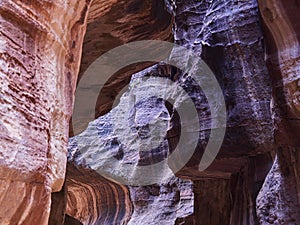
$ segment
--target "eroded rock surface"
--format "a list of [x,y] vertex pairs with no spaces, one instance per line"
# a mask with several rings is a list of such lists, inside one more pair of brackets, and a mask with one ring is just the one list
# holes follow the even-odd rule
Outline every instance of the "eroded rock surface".
[[273,90],[272,113],[274,121],[274,136],[278,159],[269,174],[259,199],[258,198],[260,214],[259,213],[261,224],[298,224],[300,220],[299,209],[300,200],[299,189],[300,185],[299,178],[299,136],[300,132],[299,119],[299,90],[300,84],[299,67],[300,69],[299,34],[299,12],[300,6],[298,1],[290,1],[286,2],[280,1],[259,1],[261,14],[263,19],[263,26],[266,38],[267,62],[272,82]]
[[[188,91],[195,104],[200,122],[200,130],[198,147],[187,165],[175,174],[182,178],[193,180],[198,196],[194,203],[194,211],[183,217],[192,218],[194,224],[220,224],[221,220],[226,224],[254,224],[258,223],[256,215],[256,196],[272,163],[272,153],[274,149],[273,135],[272,131],[273,127],[270,110],[271,90],[271,84],[264,56],[263,36],[259,22],[258,6],[256,1],[243,1],[239,2],[229,1],[177,1],[167,4],[174,17],[174,38],[177,43],[191,49],[204,59],[216,75],[224,94],[228,112],[228,118],[226,136],[220,152],[213,164],[205,172],[199,172],[198,168],[200,160],[207,142],[210,126],[210,109],[202,91],[179,70],[163,64],[157,65],[140,73],[143,77],[148,76],[153,80],[157,77],[163,77],[177,82]],[[180,128],[174,119],[176,113],[169,108],[159,99],[147,98],[152,87],[162,90],[163,81],[148,82],[137,75],[132,81],[131,88],[133,92],[125,93],[121,99],[118,106],[108,113],[90,124],[86,131],[72,139],[70,149],[76,163],[88,165],[105,176],[131,185],[129,181],[139,179],[139,167],[156,163],[170,155],[180,136]],[[158,137],[166,137],[157,148],[152,148],[154,141],[150,134],[152,129],[162,133]],[[141,221],[141,217],[151,223],[152,214],[145,218],[142,213],[138,214],[135,207],[134,208],[132,221]],[[170,174],[167,168],[160,173],[162,178],[158,184],[162,186],[168,185],[168,181],[162,179]],[[148,186],[138,189],[130,189],[131,195],[137,192],[147,193],[147,189],[152,189]],[[171,57],[187,60],[189,56],[185,56],[174,50]],[[174,94],[175,104],[180,105],[186,100],[179,95]],[[148,211],[151,203],[147,202],[138,212]],[[181,219],[177,218],[171,221],[163,220],[170,224]],[[171,89],[165,93],[172,95]],[[207,191],[208,187],[212,187],[211,192]],[[214,95],[214,89],[209,94]],[[145,96],[143,100],[138,96]],[[141,147],[147,151],[140,151]],[[237,189],[230,187],[237,185]],[[160,201],[159,195],[156,201]],[[143,141],[148,138],[147,143]],[[177,215],[174,209],[173,214]]]
[[0,224],[48,224],[51,200],[51,193],[60,190],[64,182],[67,157],[68,123],[72,113],[73,98],[77,76],[79,69],[82,43],[86,26],[85,22],[89,1],[14,1],[6,0],[0,2],[0,81],[1,85],[0,96],[0,191]]
[[127,187],[112,182],[102,177],[97,172],[80,167],[78,168],[71,164],[68,167],[66,186],[67,184],[67,203],[66,214],[79,221],[84,224],[127,224],[132,214],[132,204]]
[[[114,108],[111,112],[90,123],[88,128],[82,133],[70,139],[69,148],[69,160],[77,165],[87,166],[103,175],[111,180],[115,180],[127,184],[128,186],[133,206],[133,212],[128,224],[141,224],[143,220],[150,224],[162,223],[169,224],[174,224],[176,219],[183,218],[193,214],[193,189],[191,181],[184,181],[174,177],[169,169],[158,171],[140,171],[141,167],[157,163],[165,159],[168,152],[168,140],[163,137],[167,134],[169,117],[169,113],[164,101],[153,96],[148,92],[152,90],[154,94],[159,84],[164,88],[168,88],[168,82],[162,84],[160,77],[145,77],[143,73],[135,76],[130,86],[132,91],[123,95],[118,106]],[[140,187],[132,186],[141,184],[151,176],[158,183]],[[136,98],[136,107],[132,109],[133,99]],[[115,194],[116,202],[120,198],[120,194]],[[174,94],[174,90],[170,89],[170,95]],[[106,217],[106,214],[102,214],[98,217]],[[156,135],[152,132],[163,132]],[[145,98],[146,91],[149,95]],[[140,151],[142,147],[145,151]],[[71,212],[70,216],[75,216]],[[75,175],[73,179],[77,179]],[[157,179],[158,176],[161,180]]]
[[[7,224],[132,224],[254,225],[258,224],[297,225],[300,220],[299,205],[300,199],[299,158],[299,58],[299,13],[300,5],[298,1],[213,0],[193,1],[132,0],[126,1],[111,0],[77,1],[15,1],[5,0],[0,2],[0,110],[0,206],[0,224]],[[177,68],[161,63],[154,65],[150,63],[135,65],[122,69],[108,80],[99,94],[97,102],[86,99],[86,104],[94,104],[96,120],[91,122],[84,132],[70,139],[69,144],[67,176],[66,171],[68,128],[73,105],[73,97],[78,75],[80,80],[93,61],[108,50],[121,44],[144,39],[172,40],[194,52],[210,66],[221,86],[227,106],[227,129],[222,148],[211,166],[206,171],[199,171],[199,164],[209,137],[211,126],[211,110],[203,92],[192,79]],[[181,161],[181,155],[165,163],[160,171],[150,166],[162,162],[174,152],[187,123],[180,118],[175,108],[186,105],[187,98],[171,86],[173,82],[182,87],[195,104],[199,120],[199,129],[188,130],[199,138],[197,147],[188,162],[178,172],[173,165]],[[130,82],[129,89],[120,100],[118,105],[111,110],[115,98],[119,91]],[[191,57],[174,49],[170,56],[187,63]],[[155,89],[162,90],[175,100],[171,103],[155,96]],[[215,89],[211,89],[208,94],[218,99]],[[186,138],[186,147],[194,139]],[[150,168],[145,173],[140,168]],[[145,180],[155,180],[149,185]],[[271,169],[276,153],[277,158]]]
[[[84,42],[81,69],[79,75],[79,80],[83,76],[86,69],[94,60],[107,51],[114,47],[134,40],[153,39],[168,40],[172,37],[171,32],[171,15],[168,13],[163,1],[151,0],[145,1],[116,1],[112,2],[100,1],[93,1],[88,18],[87,32]],[[78,167],[74,168],[74,162],[72,156],[70,156],[70,165],[68,168],[68,174],[76,174],[81,170],[82,176],[77,180],[77,176],[67,177],[68,194],[78,199],[77,204],[73,206],[72,202],[68,200],[67,214],[86,224],[100,223],[101,224],[115,224],[124,223],[129,220],[132,213],[130,197],[127,187],[112,182],[102,177],[99,182],[94,183],[95,179],[90,180],[89,173],[96,173],[86,168]],[[134,65],[124,69],[116,74],[106,83],[99,96],[95,109],[95,116],[97,117],[107,112],[111,109],[114,99],[118,93],[129,81],[131,76],[134,72],[142,69],[152,64],[147,63],[144,65]],[[108,198],[102,198],[103,190],[111,189],[112,186],[118,191],[107,192]],[[89,206],[89,210],[85,210],[86,206],[90,205],[90,201],[102,204],[94,209]],[[90,99],[86,98],[85,103],[93,106],[94,102],[90,102]],[[116,204],[120,206],[120,210],[115,210]],[[113,139],[111,147],[116,146]],[[78,189],[78,184],[82,184],[79,192]],[[90,213],[90,210],[98,212],[100,213]],[[107,210],[103,210],[102,206],[108,208]],[[73,135],[72,128],[69,135]],[[75,120],[75,126],[78,121]],[[92,200],[90,196],[94,196]],[[123,204],[125,200],[127,203]]]
[[[84,39],[82,59],[79,75],[79,81],[89,66],[104,53],[116,47],[133,41],[150,40],[166,40],[171,41],[173,36],[172,33],[172,17],[165,6],[164,1],[160,0],[148,0],[142,1],[138,0],[122,1],[112,1],[94,0],[89,11],[88,19],[87,32]],[[95,116],[96,118],[107,113],[111,110],[114,100],[118,94],[129,82],[132,74],[146,68],[153,63],[148,63],[141,64],[134,64],[122,69],[112,76],[106,82],[99,95],[96,105],[88,99],[85,99],[86,103],[95,107]],[[124,58],[130,57],[131,52],[128,50],[127,55],[123,55]],[[72,122],[78,123],[77,120]]]

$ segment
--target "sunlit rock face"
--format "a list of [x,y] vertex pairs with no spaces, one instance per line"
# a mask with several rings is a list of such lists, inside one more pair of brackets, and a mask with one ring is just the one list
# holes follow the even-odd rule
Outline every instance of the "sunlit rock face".
[[[130,216],[127,224],[140,224],[144,222],[148,224],[164,223],[165,224],[174,224],[177,219],[188,217],[193,214],[193,186],[191,181],[185,181],[174,177],[172,171],[165,166],[158,170],[153,169],[151,165],[164,161],[168,153],[169,145],[167,139],[167,132],[169,128],[169,121],[171,120],[168,109],[163,100],[155,97],[157,88],[168,90],[168,95],[176,95],[169,85],[167,78],[164,83],[159,77],[146,76],[157,70],[157,65],[145,71],[136,75],[129,86],[130,91],[124,94],[120,100],[119,104],[107,114],[90,123],[87,129],[82,133],[70,139],[69,146],[69,161],[77,166],[88,167],[102,175],[108,179],[121,183],[126,184],[129,190],[132,207],[132,212],[128,206],[117,202]],[[110,198],[115,198],[115,201],[121,201],[122,190],[121,193],[116,193]],[[70,182],[72,179],[69,175],[67,179],[71,186],[70,196],[73,195],[74,184]],[[113,210],[115,207],[114,203],[107,202],[106,207]],[[100,219],[109,218],[109,214],[103,213],[98,215]],[[104,190],[98,188],[100,201]],[[68,214],[78,219],[71,210]],[[75,194],[78,199],[82,199],[82,195]],[[90,204],[90,200],[86,199],[82,201]],[[87,186],[92,184],[86,179]],[[178,100],[185,101],[179,95]],[[72,207],[72,202],[68,200],[68,204]],[[79,211],[85,208],[81,205]],[[94,189],[96,195],[98,189]],[[77,176],[73,176],[76,181]],[[107,219],[105,224],[109,224]]]
[[85,21],[89,3],[85,1],[14,1],[6,0],[0,2],[0,82],[1,86],[0,93],[0,191],[0,224],[48,224],[51,199],[51,192],[59,191],[64,183],[67,157],[68,125],[72,110],[73,98],[81,55],[81,51],[85,28]]
[[[0,224],[41,224],[88,225],[135,224],[252,225],[257,224],[296,225],[300,222],[299,203],[299,139],[299,32],[299,1],[251,0],[205,0],[201,1],[187,0],[136,0],[122,1],[114,0],[74,1],[70,0],[50,1],[15,1],[5,0],[0,2],[0,203]],[[95,118],[84,131],[68,140],[69,119],[72,113],[75,87],[84,78],[87,68],[100,56],[112,48],[133,41],[146,39],[169,40],[192,50],[208,64],[218,80],[225,99],[227,112],[227,127],[224,142],[217,157],[207,170],[199,171],[199,164],[208,141],[211,125],[211,110],[203,92],[189,76],[178,69],[163,63],[146,63],[127,67],[112,76],[105,84],[95,103],[85,98],[86,105],[93,104]],[[173,167],[181,161],[181,154],[170,160],[186,128],[190,128],[180,116],[176,107],[185,106],[187,99],[192,99],[198,114],[190,120],[199,119],[199,129],[190,129],[190,134],[196,134],[198,144],[190,160],[177,170]],[[192,58],[174,49],[169,55],[178,61],[188,62]],[[130,82],[129,88],[113,109],[113,103],[120,90]],[[154,96],[157,89],[174,98],[173,103]],[[188,92],[188,98],[171,87],[175,83]],[[192,138],[182,144],[181,153],[185,152]],[[211,88],[209,95],[213,96],[217,93]],[[69,135],[74,136],[71,122]],[[152,167],[162,162],[164,167]],[[120,58],[132,55],[129,51]]]

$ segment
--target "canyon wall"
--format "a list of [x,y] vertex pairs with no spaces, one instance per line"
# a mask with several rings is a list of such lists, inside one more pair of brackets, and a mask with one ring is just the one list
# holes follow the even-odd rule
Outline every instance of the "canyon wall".
[[266,48],[266,60],[269,70],[273,93],[272,98],[272,116],[274,123],[274,134],[277,159],[267,178],[263,188],[257,200],[258,204],[258,215],[262,224],[298,224],[300,220],[299,207],[300,199],[299,190],[299,139],[300,135],[299,116],[299,89],[300,85],[299,81],[300,55],[299,41],[300,35],[299,13],[300,5],[300,1],[259,1],[260,10],[262,17]]
[[5,0],[0,2],[0,46],[0,80],[1,84],[0,139],[1,143],[0,156],[0,224],[48,224],[51,201],[51,193],[59,191],[62,187],[65,179],[67,157],[68,123],[72,113],[75,87],[80,64],[82,44],[86,26],[86,19],[89,3],[85,1],[15,1]]
[[[0,103],[0,206],[0,224],[100,224],[137,224],[252,225],[261,224],[296,225],[300,223],[299,160],[299,67],[299,14],[300,2],[293,0],[284,1],[262,0],[205,0],[201,1],[187,0],[134,0],[124,1],[110,0],[78,1],[66,0],[54,3],[50,1],[15,1],[5,0],[0,2]],[[97,94],[96,101],[84,95],[76,96],[76,100],[84,103],[79,110],[83,114],[91,107],[93,120],[89,124],[72,114],[76,85],[80,94],[80,84],[97,58],[113,48],[131,42],[149,39],[171,41],[192,51],[208,65],[219,83],[226,105],[226,131],[223,143],[215,160],[205,171],[198,170],[211,132],[220,128],[213,124],[211,116],[214,109],[210,108],[207,95],[219,101],[216,88],[201,88],[190,75],[177,68],[162,62],[148,62],[131,65],[115,73],[104,83],[101,91],[97,92],[97,83],[85,88]],[[171,160],[167,160],[159,174],[154,170],[139,174],[143,167],[148,168],[169,158],[176,151],[178,143],[181,152],[185,152],[193,139],[188,137],[197,137],[197,145],[187,164],[173,172],[173,165],[183,160],[180,154]],[[185,107],[189,99],[193,102],[197,116],[191,119],[198,129],[189,126],[189,122],[180,118],[180,109]],[[183,62],[193,61],[193,56],[174,48],[167,57]],[[173,103],[154,96],[161,90],[166,98],[173,98]],[[186,72],[196,74],[200,66],[195,65]],[[129,58],[134,52],[129,51],[117,57]],[[173,84],[179,85],[188,95],[173,88]],[[141,182],[152,178],[157,181],[150,183]],[[181,137],[187,137],[181,146]]]

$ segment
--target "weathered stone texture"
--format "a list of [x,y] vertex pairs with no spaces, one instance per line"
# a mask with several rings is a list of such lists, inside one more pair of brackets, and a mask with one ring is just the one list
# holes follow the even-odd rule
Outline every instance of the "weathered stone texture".
[[76,168],[74,165],[70,164],[67,170],[67,179],[66,183],[67,187],[67,203],[66,214],[76,219],[84,224],[127,224],[132,214],[132,204],[127,187],[112,182],[104,178],[94,171],[80,167]]
[[[300,154],[300,90],[300,47],[300,2],[296,0],[202,0],[130,0],[126,1],[110,0],[78,1],[70,0],[48,1],[1,0],[0,8],[0,206],[0,224],[8,225],[23,224],[76,224],[93,225],[130,224],[257,225],[298,225],[300,220]],[[208,140],[211,123],[211,110],[202,90],[185,74],[177,68],[161,63],[148,63],[129,66],[116,73],[105,83],[96,103],[87,98],[85,103],[95,108],[95,118],[83,132],[71,138],[67,153],[68,135],[73,136],[72,123],[77,127],[83,122],[75,119],[69,124],[72,113],[75,89],[89,66],[102,54],[119,45],[133,41],[146,39],[169,40],[192,50],[210,66],[221,86],[227,106],[227,128],[224,142],[216,159],[206,171],[199,171],[198,167]],[[173,160],[159,174],[156,184],[134,185],[145,178],[137,176],[139,168],[162,161],[174,151],[182,131],[186,124],[182,124],[174,105],[180,107],[186,103],[186,98],[172,89],[163,79],[174,82],[184,88],[195,104],[199,120],[199,129],[190,131],[199,135],[198,147],[188,163],[174,175],[171,171]],[[175,98],[173,105],[153,96],[155,88]],[[113,103],[118,93],[130,82],[129,91],[125,92],[116,107],[112,109]],[[176,59],[188,62],[190,57],[174,49],[170,55]],[[156,171],[149,171],[148,178],[157,178]],[[213,97],[216,91],[212,88],[209,93]],[[130,52],[119,57],[129,57]]]
[[[175,113],[166,107],[165,103],[151,98],[141,102],[135,97],[142,95],[144,90],[151,91],[151,87],[155,84],[158,89],[163,90],[163,83],[149,81],[146,77],[163,77],[172,79],[186,89],[195,103],[200,118],[200,135],[199,146],[189,163],[175,175],[184,178],[193,180],[202,195],[198,195],[194,203],[194,211],[183,217],[192,218],[194,224],[218,224],[222,221],[226,224],[257,224],[256,209],[256,196],[272,163],[270,155],[274,149],[272,120],[270,111],[271,87],[268,70],[264,60],[264,52],[263,37],[259,21],[258,5],[256,1],[241,1],[237,3],[233,1],[176,1],[168,6],[174,17],[174,38],[176,42],[194,51],[205,60],[212,69],[221,85],[227,105],[228,117],[226,136],[220,152],[217,158],[207,171],[199,172],[198,165],[207,141],[207,131],[210,127],[209,120],[210,110],[202,92],[177,69],[161,64],[142,72],[132,80],[131,88],[134,92],[126,93],[120,101],[118,106],[107,114],[91,123],[85,132],[72,139],[70,149],[77,165],[84,163],[83,158],[97,156],[98,161],[91,160],[87,162],[92,168],[113,179],[126,181],[130,180],[122,165],[131,164],[130,174],[134,174],[139,166],[154,163],[165,158],[174,147],[180,134],[180,128],[174,120],[172,126],[163,128],[162,124],[166,121],[172,122]],[[151,125],[163,134],[164,129],[168,131],[167,142],[157,148],[151,148],[152,138],[144,147],[149,151],[140,153],[139,138],[146,139],[140,135],[151,133]],[[147,218],[143,216],[143,211],[150,211],[151,201],[145,201],[143,206],[134,207],[132,222],[146,220],[148,224],[157,213],[152,213]],[[136,192],[146,193],[151,187],[146,186],[138,189],[130,188],[131,195],[136,196]],[[183,104],[184,100],[179,95],[175,101],[177,105]],[[171,54],[175,58],[186,57],[175,51]],[[135,119],[133,124],[130,114],[131,109],[135,111]],[[174,222],[159,218],[169,224]],[[155,201],[159,201],[161,196],[157,196]],[[76,141],[80,142],[79,147],[75,145]],[[161,187],[169,184],[162,182]],[[135,99],[133,105],[130,99]],[[130,108],[135,105],[134,109]]]
[[50,204],[51,192],[59,191],[64,183],[67,157],[66,158],[68,135],[68,121],[71,116],[76,79],[80,63],[82,43],[85,29],[85,19],[87,11],[88,3],[84,1],[14,1],[6,0],[0,2],[0,80],[1,84],[0,97],[0,140],[1,144],[0,151],[0,205],[3,206],[0,211],[0,224],[47,224],[50,210]]
[[300,113],[299,109],[300,65],[300,53],[299,48],[300,32],[299,13],[300,5],[299,1],[259,1],[260,8],[265,36],[266,50],[266,59],[272,82],[273,91],[272,108],[272,115],[274,122],[274,132],[275,144],[277,152],[277,160],[269,174],[259,196],[261,197],[257,199],[258,204],[259,216],[261,224],[299,224],[300,218],[299,210],[300,206],[300,198],[299,165],[300,157],[299,152],[300,128],[299,119]]

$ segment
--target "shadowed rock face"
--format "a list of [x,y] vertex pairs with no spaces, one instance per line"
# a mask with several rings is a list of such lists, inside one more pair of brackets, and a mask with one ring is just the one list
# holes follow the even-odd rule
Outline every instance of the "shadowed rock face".
[[[98,7],[103,4],[106,5],[105,1],[98,1],[92,3],[88,18],[87,32],[84,39],[83,50],[79,79],[80,80],[87,68],[99,57],[104,53],[120,45],[134,41],[149,40],[172,40],[172,18],[171,14],[167,11],[163,0],[148,0],[142,1],[138,0],[122,1],[117,1],[103,12],[99,13]],[[131,75],[151,65],[151,63],[137,64],[131,65],[119,71],[111,77],[104,86],[99,94],[98,100],[95,106],[95,116],[96,118],[107,113],[112,107],[113,101],[125,85],[129,83]],[[127,58],[132,53],[128,52],[128,56],[122,56]],[[89,103],[94,105],[94,102]]]
[[[299,145],[299,58],[299,13],[300,4],[297,0],[289,1],[222,0],[186,1],[138,0],[120,1],[116,0],[72,1],[13,1],[5,0],[0,3],[0,142],[0,206],[0,224],[150,224],[239,225],[298,224],[300,220],[299,205]],[[95,121],[91,122],[85,131],[69,140],[67,176],[66,172],[68,123],[72,113],[73,97],[78,75],[79,82],[87,68],[98,57],[112,48],[125,43],[146,39],[173,40],[178,44],[192,50],[210,66],[220,84],[225,98],[227,110],[227,128],[224,142],[214,163],[203,173],[197,169],[207,143],[210,129],[210,108],[202,90],[181,71],[168,65],[148,63],[130,66],[116,73],[104,86],[95,105]],[[152,185],[135,186],[131,183],[124,185],[121,181],[138,180],[138,168],[160,162],[173,152],[185,127],[174,106],[184,105],[186,99],[159,78],[175,82],[185,89],[196,106],[199,120],[199,129],[191,131],[199,136],[198,145],[193,155],[183,168],[172,175],[172,160],[159,174],[163,179]],[[175,96],[174,105],[152,96],[142,99],[137,99],[155,88],[162,89],[166,86],[167,94]],[[122,88],[130,82],[130,90],[124,94],[118,105],[111,110],[114,99]],[[187,62],[190,58],[174,50],[170,56]],[[154,132],[160,133],[158,141],[150,135]],[[156,172],[150,170],[147,174],[149,178]],[[208,94],[214,96],[215,92],[212,88]],[[277,157],[271,169],[276,153]]]
[[299,206],[300,202],[299,191],[300,184],[299,179],[299,145],[300,129],[299,122],[300,108],[299,96],[300,78],[299,74],[300,62],[299,39],[300,41],[300,24],[299,17],[300,1],[259,1],[266,41],[267,64],[269,69],[273,87],[272,116],[274,120],[274,132],[275,144],[277,152],[277,159],[265,182],[264,186],[261,191],[260,196],[257,200],[258,204],[259,219],[262,224],[298,224],[300,220]]
[[[243,159],[239,160],[233,160],[236,158],[243,158],[249,155],[261,154],[272,151],[273,147],[272,122],[270,111],[271,87],[268,71],[264,61],[264,56],[263,37],[259,23],[259,19],[257,2],[255,1],[176,1],[175,14],[175,30],[174,35],[176,43],[183,45],[199,54],[210,67],[217,78],[223,91],[227,108],[227,127],[225,139],[220,152],[215,163],[206,171],[219,171],[231,173],[238,171],[243,164]],[[207,102],[196,100],[196,104],[199,114],[200,121],[209,121],[210,114],[210,110]],[[187,166],[192,167],[199,159],[199,153],[193,161]],[[209,125],[200,129],[209,129]],[[199,99],[194,92],[195,99]],[[200,99],[203,95],[200,92]],[[201,141],[205,144],[205,140]]]

